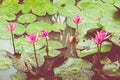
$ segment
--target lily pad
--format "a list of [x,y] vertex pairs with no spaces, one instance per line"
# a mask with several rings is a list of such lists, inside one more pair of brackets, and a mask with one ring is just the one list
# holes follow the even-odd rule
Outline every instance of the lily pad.
[[46,9],[39,6],[34,7],[36,8],[32,8],[32,12],[37,15],[40,16],[45,16],[46,14]]
[[105,74],[109,76],[116,77],[120,77],[120,71],[117,65],[113,63],[109,64],[107,64],[103,66],[103,69],[102,69]]
[[12,60],[5,56],[4,57],[4,53],[0,53],[0,69],[8,69],[11,64],[12,66]]
[[69,58],[63,65],[55,69],[55,74],[59,75],[60,76],[65,80],[78,80],[76,79],[85,80],[90,80],[94,73],[93,72],[93,71],[88,70],[91,69],[92,65],[90,62],[80,59],[74,58]]
[[36,20],[36,16],[32,14],[25,14],[21,15],[18,19],[18,22],[23,23],[30,23],[35,21]]
[[58,8],[59,7],[66,4],[74,5],[75,4],[75,0],[54,0],[54,6],[55,4]]
[[1,29],[0,34],[0,39],[10,39],[11,37],[10,31],[7,29],[7,24],[9,24],[5,21],[1,22],[0,23],[0,31]]
[[7,20],[9,21],[14,20],[16,19],[16,15],[12,13],[6,12],[3,17]]
[[22,14],[23,13],[29,13],[30,12],[32,8],[30,4],[25,4],[25,3],[21,5]]
[[25,28],[22,24],[16,23],[15,22],[16,27],[14,31],[14,34],[21,35],[25,32]]
[[[48,41],[49,54],[50,56],[54,57],[58,55],[59,53],[60,55],[60,51],[56,50],[57,49],[64,47],[63,46],[60,42],[56,41]],[[38,53],[44,56],[46,55],[46,51],[45,48],[42,50],[38,51]],[[46,43],[45,44],[46,46]]]
[[51,14],[56,14],[58,9],[55,5],[50,5],[52,6],[48,7],[47,12],[48,14],[53,15]]
[[21,8],[19,4],[15,3],[13,4],[12,4],[8,7],[9,11],[15,14],[17,14],[20,10]]
[[[19,70],[27,72],[27,71],[31,70],[33,66],[36,67],[37,67],[36,61],[35,58],[34,53],[30,53],[24,54],[25,53],[21,54],[20,58],[13,58],[13,64],[17,70]],[[44,63],[44,57],[39,54],[37,54],[37,58],[39,66],[39,67],[43,65],[42,64]],[[26,67],[26,65],[27,65],[27,66]],[[29,69],[29,70],[28,70],[28,69]]]
[[71,5],[66,5],[66,6],[59,8],[58,13],[63,16],[68,17],[69,17],[80,14],[80,12],[79,8],[75,7],[77,6]]
[[77,4],[78,7],[82,9],[86,8],[94,3],[91,2],[93,1],[87,1],[89,0],[85,1],[79,1]]
[[113,43],[119,46],[120,46],[120,36],[117,36],[120,34],[113,34],[113,35],[110,39]]
[[55,23],[53,24],[54,30],[53,31],[59,32],[60,30],[64,30],[66,26],[67,25],[59,23]]
[[111,62],[111,60],[107,57],[106,57],[99,62],[102,64],[110,64]]
[[[78,53],[78,54],[80,57],[84,57],[92,54],[97,53],[97,46],[93,41],[93,40],[82,38],[77,45],[77,49],[83,50]],[[112,46],[112,44],[108,42],[103,41],[105,42],[102,43],[101,52],[107,52],[111,50]]]
[[40,34],[41,30],[45,29],[49,31],[49,32],[53,29],[51,24],[50,24],[46,22],[40,21],[41,22],[36,22],[32,23],[27,26],[26,31],[28,33],[36,33]]

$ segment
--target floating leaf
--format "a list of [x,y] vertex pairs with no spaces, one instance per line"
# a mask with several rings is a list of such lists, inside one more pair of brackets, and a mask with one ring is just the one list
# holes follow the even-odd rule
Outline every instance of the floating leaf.
[[113,34],[111,38],[110,39],[113,43],[119,46],[120,46],[120,36],[117,35],[119,35],[119,31],[118,34]]
[[99,62],[102,64],[107,64],[111,63],[111,60],[107,57],[106,57]]
[[10,39],[11,37],[11,35],[7,28],[7,24],[9,24],[5,21],[1,22],[0,23],[0,31],[1,29],[0,34],[0,39]]
[[25,3],[21,5],[22,14],[23,13],[29,13],[31,10],[31,5],[29,4],[25,4]]
[[75,6],[71,5],[66,5],[66,6],[59,8],[58,12],[59,12],[60,15],[67,17],[69,17],[80,14],[80,10]]
[[104,2],[113,4],[118,1],[116,0],[103,0]]
[[113,63],[109,64],[104,65],[102,71],[103,69],[104,74],[108,75],[109,76],[116,77],[120,77],[120,71],[117,65]]
[[40,35],[41,30],[45,29],[49,31],[50,31],[55,28],[52,28],[52,25],[46,22],[40,21],[42,22],[35,22],[28,25],[26,31],[28,33],[39,33]]
[[[94,73],[88,69],[91,69],[92,65],[90,62],[80,59],[74,58],[69,58],[63,65],[55,69],[55,74],[59,75],[60,76],[65,80],[71,80],[69,79],[75,80],[80,79],[81,80],[85,80],[83,79],[87,80],[91,79],[91,77],[92,77]],[[86,76],[86,79],[85,78]]]
[[[49,47],[48,45],[49,51],[49,55],[53,57],[58,55],[59,53],[60,55],[60,51],[56,50],[57,49],[64,47],[63,46],[60,42],[56,41],[48,41],[48,43]],[[37,52],[45,56],[46,54],[46,50],[44,49]],[[46,45],[46,44],[47,43],[43,44]],[[41,42],[40,41],[40,43],[41,43]],[[39,45],[40,45],[40,44],[39,43]]]
[[91,2],[93,1],[79,1],[77,4],[78,7],[82,9],[86,8],[94,3]]
[[37,15],[40,16],[45,16],[46,14],[46,9],[39,6],[34,7],[36,8],[32,8],[32,12]]
[[54,6],[55,4],[58,8],[59,7],[66,4],[74,5],[75,4],[75,0],[54,0]]
[[[78,54],[80,57],[84,57],[92,54],[97,53],[97,45],[91,40],[82,38],[77,45],[77,48],[83,50],[78,53]],[[112,44],[108,42],[104,42],[102,43],[101,52],[107,52],[111,50],[112,46]]]
[[32,46],[30,43],[28,43],[26,39],[22,37],[15,39],[15,44],[17,53],[22,53],[20,54],[24,53],[28,53],[32,52],[33,47]]
[[55,31],[59,32],[60,30],[64,30],[66,26],[65,24],[58,23],[54,23],[53,26],[54,27],[53,31]]
[[10,12],[11,12],[15,14],[17,14],[20,10],[21,8],[19,4],[11,4],[8,8]]
[[4,53],[0,53],[0,69],[8,69],[11,64],[12,66],[12,60],[5,56]]
[[18,22],[23,23],[30,23],[35,21],[36,20],[36,16],[32,14],[25,14],[21,15],[18,19]]
[[22,24],[16,23],[15,22],[16,27],[14,31],[14,34],[21,35],[25,32],[25,28]]
[[47,12],[48,14],[53,15],[51,14],[56,14],[58,9],[55,5],[52,5],[48,7]]
[[[35,68],[37,66],[34,53],[30,53],[24,54],[25,53],[21,54],[20,58],[13,58],[13,63],[16,69],[19,70],[27,72],[29,68],[30,71],[34,65]],[[40,55],[42,54],[37,54],[37,58],[39,66],[43,66],[42,65],[44,62],[44,57]]]
[[6,12],[8,13],[5,13],[3,17],[7,20],[12,21],[10,20],[15,20],[16,19],[16,15],[12,13]]

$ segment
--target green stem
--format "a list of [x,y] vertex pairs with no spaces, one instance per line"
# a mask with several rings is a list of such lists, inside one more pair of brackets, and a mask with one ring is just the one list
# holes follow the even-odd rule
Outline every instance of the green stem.
[[34,52],[36,63],[38,68],[39,67],[38,63],[37,56],[35,48],[35,44],[33,44]]
[[99,44],[98,46],[97,44],[98,54],[98,58],[100,61],[101,57],[100,55],[101,49],[101,44]]
[[78,24],[76,24],[76,37],[78,34]]
[[48,44],[48,39],[46,37],[46,52],[47,56],[49,56],[48,53],[49,53]]
[[14,54],[16,53],[15,49],[14,38],[13,31],[11,31],[12,38],[12,42],[13,46]]

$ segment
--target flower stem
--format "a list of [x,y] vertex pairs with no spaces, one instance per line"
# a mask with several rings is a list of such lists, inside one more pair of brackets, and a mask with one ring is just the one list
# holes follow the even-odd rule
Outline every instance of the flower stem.
[[78,24],[76,24],[76,32],[75,33],[77,37],[78,34]]
[[101,57],[100,55],[101,49],[101,44],[99,44],[98,46],[97,44],[98,54],[98,58],[100,61]]
[[49,53],[48,44],[48,39],[46,37],[46,50],[47,56],[49,56],[48,53]]
[[13,46],[14,54],[16,53],[15,49],[14,38],[13,31],[11,31],[12,38],[12,42]]
[[37,66],[38,67],[39,67],[38,62],[37,56],[35,48],[35,44],[33,44],[34,52],[36,62]]

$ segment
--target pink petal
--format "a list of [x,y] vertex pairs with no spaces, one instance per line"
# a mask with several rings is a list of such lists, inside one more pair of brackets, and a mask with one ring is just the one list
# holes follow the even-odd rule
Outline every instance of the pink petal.
[[31,33],[29,36],[26,36],[27,41],[34,44],[35,43],[38,41],[38,34]]
[[11,23],[10,22],[7,26],[9,31],[13,31],[15,28],[15,24]]
[[81,23],[83,19],[79,16],[74,16],[73,19],[73,21],[77,24]]

